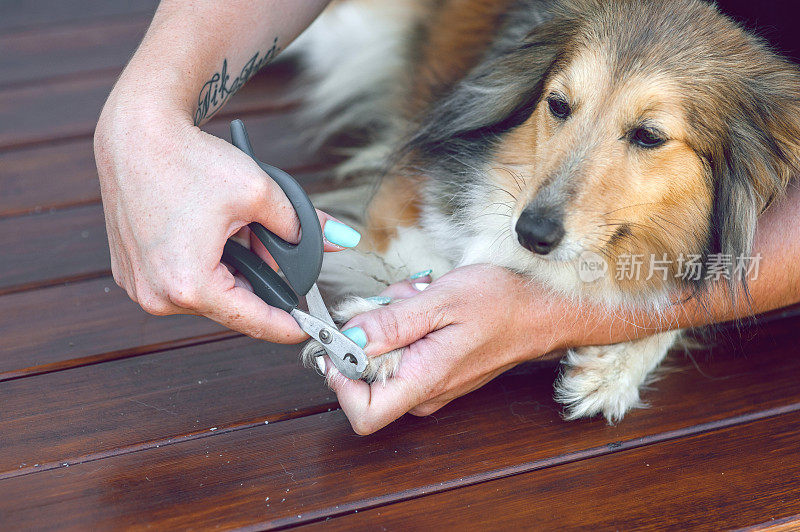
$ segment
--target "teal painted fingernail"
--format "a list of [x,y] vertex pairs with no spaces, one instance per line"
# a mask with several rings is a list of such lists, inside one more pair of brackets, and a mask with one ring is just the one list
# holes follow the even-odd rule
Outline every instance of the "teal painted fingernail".
[[324,237],[331,243],[343,247],[350,248],[355,247],[359,242],[361,238],[360,233],[348,226],[340,222],[333,220],[328,220],[324,227]]
[[426,269],[428,270],[421,271],[414,274],[409,277],[410,280],[413,280],[422,278],[431,275],[431,274],[433,270],[431,269]]
[[341,332],[359,346],[362,349],[366,347],[367,343],[367,338],[366,334],[362,328],[358,327],[354,327]]
[[374,296],[366,298],[367,300],[375,303],[381,305],[386,305],[390,304],[392,300],[390,297],[382,296]]

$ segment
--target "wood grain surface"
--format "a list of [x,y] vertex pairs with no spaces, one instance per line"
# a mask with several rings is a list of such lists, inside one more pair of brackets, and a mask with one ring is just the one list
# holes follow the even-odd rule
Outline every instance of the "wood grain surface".
[[[0,151],[45,143],[91,137],[102,106],[119,73],[100,71],[86,76],[71,77],[50,83],[8,87],[0,90]],[[221,118],[285,109],[292,104],[287,98],[294,68],[285,63],[272,66],[255,76],[229,103],[217,116]]]
[[118,72],[131,56],[144,34],[150,19],[148,14],[106,20],[92,20],[61,27],[44,27],[0,34],[0,72],[4,72],[0,84],[0,88],[12,85],[52,82],[60,78],[107,70]]
[[[47,0],[3,2],[0,24],[0,302],[0,530],[237,529],[295,528],[374,529],[710,529],[793,530],[800,521],[800,358],[797,347],[800,306],[778,310],[739,327],[725,326],[690,355],[672,352],[660,380],[644,393],[650,408],[634,411],[615,427],[599,419],[565,423],[552,396],[557,360],[526,363],[426,418],[407,416],[370,437],[356,436],[321,377],[298,363],[298,346],[279,346],[249,339],[196,316],[155,317],[145,313],[112,281],[91,137],[102,104],[157,5],[154,0]],[[312,129],[298,121],[297,67],[288,61],[264,68],[205,128],[226,140],[229,119],[243,117],[259,158],[293,173],[311,193],[343,185],[332,180],[332,167],[352,140],[318,153],[311,148]]]
[[[3,15],[0,19],[0,35],[25,29],[45,27],[57,32],[61,29],[76,24],[82,24],[87,21],[107,20],[115,18],[125,18],[146,15],[154,12],[157,5],[157,0],[38,0],[34,2],[27,0],[3,0]],[[42,52],[47,52],[43,47]]]
[[519,530],[523,529],[658,530],[716,530],[740,528],[767,518],[789,526],[783,530],[797,530],[796,516],[800,508],[800,411],[636,449],[575,462],[412,500],[317,523],[302,529],[349,530],[375,529],[378,524],[388,530],[415,529]]
[[[698,355],[697,367],[688,359],[673,361],[674,370],[646,398],[653,408],[632,413],[617,427],[600,420],[571,423],[563,421],[551,397],[556,368],[553,363],[531,364],[505,375],[484,388],[457,401],[429,418],[407,417],[370,437],[356,437],[340,411],[323,413],[143,450],[47,471],[15,477],[0,482],[0,500],[8,500],[16,522],[35,528],[57,515],[69,516],[63,524],[77,529],[138,526],[187,527],[199,519],[206,526],[285,526],[317,520],[547,468],[557,468],[572,462],[671,441],[800,410],[796,387],[797,358],[787,352],[777,356],[772,348],[794,343],[794,332],[776,326],[744,344],[752,357],[738,356],[732,350]],[[39,493],[36,507],[28,506],[22,493]],[[135,491],[136,496],[120,501],[121,493]],[[682,460],[691,461],[693,456],[682,453]],[[420,527],[427,522],[411,520]]]
[[84,138],[34,146],[24,149],[0,151],[0,219],[21,214],[41,213],[53,209],[99,202],[100,198],[100,191],[94,159],[91,139]]
[[192,347],[163,351],[152,355],[112,361],[5,383],[0,389],[0,402],[5,410],[0,420],[0,432],[3,436],[3,451],[0,455],[0,478],[42,470],[189,439],[307,415],[336,408],[335,397],[316,373],[300,365],[296,346],[281,346],[241,337]]
[[0,336],[4,340],[0,346],[0,381],[22,375],[70,367],[76,364],[95,363],[99,361],[151,352],[177,343],[195,342],[234,334],[208,319],[194,316],[177,316],[158,317],[147,314],[131,301],[109,276],[98,279],[0,296]]

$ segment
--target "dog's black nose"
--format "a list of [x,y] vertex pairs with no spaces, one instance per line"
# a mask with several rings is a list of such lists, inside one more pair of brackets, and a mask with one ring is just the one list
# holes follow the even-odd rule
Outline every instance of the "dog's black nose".
[[547,255],[560,243],[565,234],[565,230],[562,221],[555,217],[525,210],[521,215],[515,226],[519,241],[522,246],[531,251],[541,255]]

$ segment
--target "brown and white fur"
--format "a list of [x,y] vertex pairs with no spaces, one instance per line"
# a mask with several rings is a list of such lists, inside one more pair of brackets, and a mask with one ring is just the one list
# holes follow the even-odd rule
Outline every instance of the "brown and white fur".
[[[340,295],[368,296],[418,270],[433,268],[435,276],[468,264],[489,263],[506,267],[573,299],[605,303],[610,313],[623,306],[658,313],[679,294],[690,292],[701,298],[708,283],[677,280],[675,268],[680,255],[750,254],[758,215],[781,193],[800,165],[800,75],[794,65],[770,51],[764,41],[744,31],[709,4],[698,0],[352,0],[335,2],[300,40],[307,72],[316,81],[309,90],[308,107],[326,135],[351,127],[370,138],[340,169],[341,174],[360,174],[363,184],[316,198],[315,204],[356,225],[365,235],[359,251],[329,255],[321,279]],[[569,350],[555,394],[565,406],[568,419],[602,414],[613,423],[640,403],[639,392],[681,333],[667,332],[631,342]],[[580,257],[590,251],[613,265],[622,254],[669,259],[672,265],[666,282],[661,276],[620,281],[612,274],[588,284],[577,274]],[[401,359],[402,349],[374,360],[367,375],[368,380],[390,378]],[[342,322],[377,305],[353,296],[337,309]],[[303,351],[307,363],[321,350],[313,341]],[[731,279],[730,293],[741,292],[744,279]]]

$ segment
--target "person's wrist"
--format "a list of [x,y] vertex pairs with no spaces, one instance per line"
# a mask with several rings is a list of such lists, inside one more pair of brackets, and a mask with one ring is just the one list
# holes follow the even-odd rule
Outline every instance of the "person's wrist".
[[127,92],[124,86],[114,88],[100,114],[94,136],[94,147],[98,166],[109,160],[118,160],[131,156],[139,157],[153,148],[163,152],[169,146],[180,141],[190,134],[200,131],[193,123],[191,114],[184,109],[172,106],[164,102],[155,101],[148,96],[139,96],[135,93]]
[[138,131],[155,133],[194,127],[192,102],[186,87],[177,79],[169,81],[176,76],[170,76],[168,70],[153,76],[152,65],[146,65],[142,68],[140,50],[126,67],[105,102],[98,123],[97,134],[105,135],[111,138],[120,138],[121,134],[127,131]]
[[[141,95],[135,92],[119,93],[116,87],[110,95],[100,114],[95,134],[112,139],[120,138],[124,134],[135,135],[136,131],[141,134],[170,135],[180,131],[195,128],[191,114],[187,109],[171,104],[166,101],[158,101],[149,95]],[[135,141],[136,137],[126,139]]]
[[513,296],[518,306],[513,313],[517,342],[521,349],[516,349],[512,361],[520,363],[541,358],[551,353],[564,350],[574,346],[576,341],[574,323],[568,318],[575,315],[575,310],[571,307],[569,299],[544,287],[534,283],[518,274],[509,272],[514,277]]

